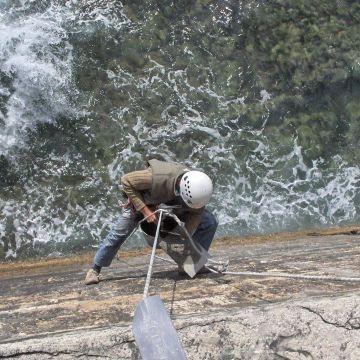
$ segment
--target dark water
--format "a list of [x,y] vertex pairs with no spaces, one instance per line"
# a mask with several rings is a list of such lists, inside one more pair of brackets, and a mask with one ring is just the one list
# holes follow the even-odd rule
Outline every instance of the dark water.
[[[206,1],[138,1],[92,0],[86,1],[0,0],[0,260],[71,253],[96,246],[118,214],[121,197],[118,190],[119,179],[123,173],[143,167],[144,161],[152,157],[183,162],[204,169],[215,181],[215,196],[210,206],[220,219],[219,234],[253,234],[355,223],[359,222],[360,206],[359,185],[360,85],[360,8],[356,1]],[[126,246],[141,245],[140,237],[134,237]]]

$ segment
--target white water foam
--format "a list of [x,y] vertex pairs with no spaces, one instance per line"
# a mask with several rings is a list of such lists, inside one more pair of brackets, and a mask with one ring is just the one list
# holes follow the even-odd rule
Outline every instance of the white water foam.
[[[15,19],[11,22],[1,21],[0,26],[0,62],[1,70],[10,80],[11,84],[9,89],[5,89],[6,103],[6,111],[2,114],[3,124],[0,128],[0,154],[6,154],[13,146],[20,147],[24,145],[27,130],[32,129],[37,123],[52,122],[60,115],[69,115],[73,110],[70,97],[76,97],[77,93],[73,85],[72,72],[72,48],[68,41],[66,31],[62,28],[63,14],[55,7],[50,7],[43,13],[32,14]],[[4,21],[5,13],[0,18]]]
[[[195,65],[205,79],[197,86],[191,81],[188,68],[180,70],[170,64],[150,58],[147,70],[134,74],[120,67],[104,69],[112,86],[119,91],[126,89],[129,100],[124,107],[110,110],[110,115],[114,128],[118,127],[119,136],[111,147],[118,150],[117,157],[107,167],[109,177],[115,185],[123,173],[144,164],[145,156],[162,156],[165,160],[180,161],[203,169],[214,178],[216,191],[211,206],[220,219],[219,234],[263,233],[311,226],[341,224],[359,218],[358,190],[360,179],[360,168],[346,163],[339,155],[327,163],[319,159],[309,165],[303,158],[304,151],[294,138],[292,145],[280,155],[274,145],[270,145],[262,127],[258,130],[247,128],[239,118],[228,119],[227,112],[230,105],[245,106],[246,98],[244,94],[227,95],[225,84],[248,70],[239,68],[238,73],[225,78],[224,86],[216,86],[214,70],[207,66]],[[1,61],[8,62],[7,73],[12,76],[11,68],[15,69],[14,90],[0,88],[1,96],[10,97],[7,105],[15,122],[4,117],[9,131],[7,149],[12,146],[10,140],[15,139],[17,146],[22,140],[26,129],[30,128],[38,121],[52,121],[56,111],[48,118],[42,109],[37,117],[26,89],[42,96],[47,95],[49,85],[59,86],[60,100],[52,99],[49,107],[62,108],[61,93],[75,95],[71,84],[72,74],[71,67],[73,50],[70,45],[62,22],[73,23],[73,32],[87,33],[100,27],[117,29],[129,23],[126,16],[115,16],[116,6],[122,7],[121,3],[113,1],[89,1],[71,0],[63,8],[50,7],[43,15],[37,13],[37,19],[27,14],[23,19],[1,25],[10,30],[14,27],[16,36],[0,39],[0,46],[7,51]],[[88,239],[100,241],[104,231],[116,218],[119,208],[106,202],[108,198],[119,196],[118,188],[109,189],[101,170],[89,169],[77,158],[64,157],[58,159],[52,158],[45,174],[53,179],[65,173],[76,163],[80,163],[78,172],[87,178],[81,185],[89,197],[93,189],[104,189],[104,193],[92,203],[88,200],[81,205],[72,198],[72,189],[29,180],[21,201],[10,200],[0,206],[2,217],[15,217],[16,248],[29,241],[37,243],[83,241]],[[155,99],[161,98],[158,120],[150,116],[141,106],[145,96]],[[264,88],[257,95],[256,101],[266,107],[271,100],[271,94]],[[188,45],[186,55],[190,60],[197,55],[197,49]],[[64,52],[61,57],[52,53],[52,45],[63,47]],[[224,12],[219,22],[228,23],[228,11]],[[29,104],[33,117],[26,117],[25,106]],[[0,220],[0,233],[5,234],[5,224]],[[6,256],[14,256],[16,249],[11,248]],[[71,108],[65,96],[63,105]],[[26,72],[22,67],[23,62],[28,62]],[[261,124],[266,125],[267,117],[266,113]],[[209,109],[204,110],[202,103],[208,104]],[[27,31],[33,31],[32,35],[27,36]],[[14,40],[14,51],[10,46]],[[3,31],[0,36],[8,36]],[[69,196],[64,199],[66,190]]]
[[96,31],[98,26],[108,28],[118,29],[130,22],[121,10],[123,6],[120,2],[114,2],[95,0],[85,2],[76,0],[68,1],[63,5],[46,5],[45,0],[42,4],[43,12],[30,11],[31,7],[36,7],[34,1],[24,0],[19,4],[15,4],[4,10],[0,10],[0,66],[2,73],[12,81],[9,88],[0,85],[0,95],[6,98],[6,110],[0,114],[0,154],[6,155],[13,146],[24,147],[26,140],[26,131],[33,129],[36,124],[54,122],[59,116],[68,117],[74,117],[79,111],[77,101],[79,94],[74,84],[73,71],[73,49],[69,39],[69,33],[81,31]]
[[[279,155],[277,149],[270,145],[263,131],[264,127],[254,130],[238,125],[220,117],[221,111],[212,118],[199,111],[195,100],[191,99],[196,93],[211,100],[217,109],[225,109],[230,102],[240,104],[244,104],[244,97],[230,98],[221,93],[217,93],[209,84],[195,88],[190,84],[186,70],[176,71],[152,61],[154,65],[148,71],[148,77],[139,79],[132,77],[133,85],[153,96],[161,93],[160,88],[168,88],[168,96],[172,101],[165,104],[164,109],[161,114],[161,126],[148,123],[146,118],[137,115],[136,123],[127,135],[129,145],[119,153],[119,157],[125,161],[137,159],[141,162],[144,153],[159,155],[165,159],[175,161],[180,159],[189,165],[203,168],[215,177],[216,185],[213,207],[220,220],[220,233],[262,233],[318,226],[346,224],[359,216],[359,206],[357,197],[360,169],[356,166],[350,166],[339,156],[327,161],[319,159],[309,164],[304,160],[303,150],[294,138],[292,147],[285,154]],[[111,178],[116,179],[123,171],[121,161],[117,160],[110,166]],[[260,91],[258,100],[267,110],[267,103],[271,100],[271,96],[265,89]],[[123,73],[111,74],[121,85]],[[174,145],[179,143],[187,149],[178,153]],[[175,116],[171,111],[174,107],[179,110]],[[265,127],[267,115],[262,120]]]
[[[70,35],[79,32],[87,33],[92,31],[96,32],[99,27],[118,29],[130,22],[121,11],[122,3],[115,1],[79,1],[55,2],[24,0],[13,4],[10,0],[6,6],[0,6],[0,66],[2,73],[10,80],[10,85],[0,85],[0,95],[5,103],[4,112],[0,112],[0,154],[10,156],[13,149],[22,147],[26,151],[26,133],[40,123],[54,122],[59,115],[66,118],[76,117],[79,112],[79,104],[76,99],[80,95],[74,84],[73,54],[74,50],[70,42]],[[71,169],[77,168],[78,174],[85,174],[87,178],[81,185],[84,189],[103,186],[98,182],[102,175],[86,167],[79,158],[66,155],[61,158],[49,154],[46,165],[35,179],[29,179],[24,186],[20,199],[3,200],[0,204],[0,244],[9,246],[5,258],[16,258],[16,250],[30,242],[34,246],[39,243],[64,242],[83,236],[86,244],[86,238],[100,239],[100,234],[114,219],[115,214],[109,213],[104,199],[94,205],[87,203],[81,206],[72,200],[70,187],[68,198],[64,198],[63,190],[56,185],[36,182],[42,177],[51,179],[75,172]],[[9,240],[14,234],[15,246]]]
[[108,29],[113,29],[117,30],[121,29],[126,25],[132,24],[129,18],[128,18],[123,10],[123,5],[121,1],[98,0],[70,0],[65,2],[65,7],[71,10],[68,14],[68,20],[69,22],[73,21],[73,30],[78,31],[79,27],[85,33],[84,28],[87,31],[92,31],[96,29],[96,26],[100,26]]
[[[247,233],[255,231],[263,233],[307,227],[337,225],[345,224],[357,218],[360,210],[357,200],[357,190],[360,184],[360,167],[350,166],[338,155],[330,169],[324,167],[321,160],[313,161],[311,168],[304,163],[301,148],[295,141],[293,150],[289,154],[276,159],[269,156],[257,155],[248,157],[245,169],[240,166],[236,171],[238,178],[235,174],[230,181],[220,187],[221,192],[216,195],[219,205],[218,212],[222,223],[230,226],[237,225]],[[259,172],[259,165],[263,167]]]

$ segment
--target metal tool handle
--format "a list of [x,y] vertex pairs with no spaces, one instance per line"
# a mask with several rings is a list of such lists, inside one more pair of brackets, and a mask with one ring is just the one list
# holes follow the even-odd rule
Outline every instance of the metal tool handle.
[[153,245],[151,257],[146,279],[143,298],[145,299],[147,297],[149,289],[152,273],[153,264],[155,256],[157,244],[161,223],[162,215],[164,211],[160,209],[160,210],[155,211],[160,213],[156,231],[156,233]]
[[[174,209],[177,207],[173,206],[169,206],[167,207],[158,209],[151,214],[139,221],[138,225],[139,225],[152,215],[152,214],[160,212],[162,216],[162,213],[166,213],[169,217],[173,218],[180,227],[182,228],[186,235],[188,239],[191,243],[193,247],[198,253],[201,256],[202,252],[201,248],[199,248],[200,245],[195,242],[192,238],[192,237],[180,220],[176,215],[168,211],[168,209]],[[159,218],[158,226],[156,234],[158,234],[159,226],[161,220]]]
[[[147,216],[143,218],[139,221],[137,225],[139,225],[143,222],[147,220],[148,218],[154,214],[161,212],[168,213],[168,211],[163,209],[158,209],[156,210]],[[160,222],[159,220],[158,225]]]
[[175,214],[169,213],[168,212],[168,216],[174,219],[178,225],[182,228],[187,237],[189,242],[191,243],[193,247],[198,253],[200,256],[202,253],[202,249],[199,244],[194,241],[191,235],[183,224],[180,220]]

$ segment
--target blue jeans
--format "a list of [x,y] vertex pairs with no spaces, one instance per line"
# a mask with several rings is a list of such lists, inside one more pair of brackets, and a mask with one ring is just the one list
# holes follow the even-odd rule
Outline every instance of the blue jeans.
[[[94,264],[101,267],[106,267],[110,265],[120,247],[135,228],[137,225],[136,215],[129,208],[123,210],[123,212],[119,219],[108,234],[100,246],[94,258]],[[207,250],[209,249],[217,228],[218,222],[216,218],[212,213],[205,209],[202,216],[201,222],[193,235],[193,239]]]

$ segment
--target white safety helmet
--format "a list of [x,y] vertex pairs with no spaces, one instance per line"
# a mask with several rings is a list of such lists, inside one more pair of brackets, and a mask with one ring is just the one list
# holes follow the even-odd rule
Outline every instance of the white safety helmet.
[[212,195],[213,189],[213,185],[211,180],[205,173],[198,171],[193,170],[185,173],[182,177],[180,181],[180,195],[185,203],[191,208],[197,209],[202,207],[206,205],[210,199]]

